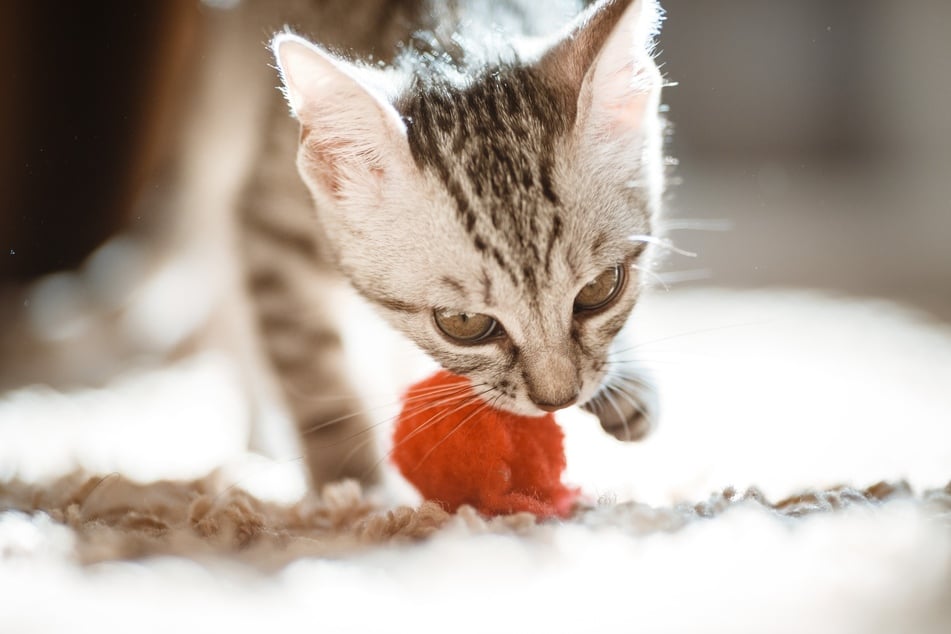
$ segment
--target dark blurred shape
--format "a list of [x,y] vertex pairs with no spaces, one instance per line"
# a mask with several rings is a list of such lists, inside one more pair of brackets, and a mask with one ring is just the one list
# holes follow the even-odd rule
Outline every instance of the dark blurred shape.
[[179,67],[195,3],[185,0],[134,2],[63,2],[47,0],[4,0],[0,5],[0,282],[26,281],[49,272],[73,268],[108,237],[131,224],[130,209],[158,155],[160,125],[171,85],[170,78]]

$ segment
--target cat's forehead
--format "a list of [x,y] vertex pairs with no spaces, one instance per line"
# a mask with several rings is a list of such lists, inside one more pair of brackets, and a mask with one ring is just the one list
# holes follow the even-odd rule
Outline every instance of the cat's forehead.
[[550,195],[552,154],[570,126],[574,115],[574,102],[566,92],[552,85],[530,66],[500,65],[486,68],[461,85],[439,77],[420,78],[397,104],[406,124],[408,145],[418,168],[434,171],[450,188],[465,188],[475,204],[509,200],[513,197],[539,192]]
[[563,237],[565,226],[555,172],[556,154],[570,125],[569,98],[547,83],[528,66],[502,65],[485,69],[461,86],[433,77],[421,82],[397,104],[407,125],[407,138],[413,159],[419,169],[435,180],[446,195],[471,249],[489,262],[489,273],[477,272],[480,278],[504,276],[517,288],[536,287],[550,270],[556,242]]
[[426,191],[438,192],[435,206],[427,205],[447,239],[431,248],[428,255],[457,265],[449,272],[440,271],[437,283],[443,297],[467,297],[485,308],[527,304],[529,300],[563,293],[621,259],[630,247],[625,237],[645,229],[638,218],[640,205],[623,180],[609,178],[598,184],[583,164],[572,133],[577,98],[549,83],[530,66],[506,65],[485,69],[461,86],[433,79],[422,82],[396,103],[405,122],[408,144],[417,168],[427,177]]

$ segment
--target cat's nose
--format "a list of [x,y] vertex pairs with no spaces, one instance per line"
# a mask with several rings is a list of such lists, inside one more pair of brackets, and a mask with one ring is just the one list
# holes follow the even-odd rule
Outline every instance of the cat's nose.
[[558,410],[566,408],[576,403],[579,395],[576,392],[576,394],[560,403],[551,403],[538,400],[532,399],[533,403],[540,409],[547,412],[554,412]]

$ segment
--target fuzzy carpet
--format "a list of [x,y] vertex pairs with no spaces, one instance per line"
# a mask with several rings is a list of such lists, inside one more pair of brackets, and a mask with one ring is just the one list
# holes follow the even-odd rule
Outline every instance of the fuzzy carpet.
[[338,483],[315,495],[305,494],[298,461],[267,459],[246,453],[248,415],[227,363],[208,356],[118,379],[104,389],[63,393],[35,387],[0,396],[0,632],[271,631],[287,628],[333,632],[419,631],[674,632],[951,632],[951,444],[951,333],[948,328],[883,303],[834,300],[802,293],[673,293],[650,298],[639,310],[640,358],[651,365],[662,387],[663,420],[656,434],[643,443],[625,446],[605,437],[590,418],[577,412],[563,415],[570,482],[581,485],[588,498],[567,521],[537,523],[526,514],[486,520],[466,508],[453,516],[418,500],[393,473],[382,489],[365,493],[352,483]]

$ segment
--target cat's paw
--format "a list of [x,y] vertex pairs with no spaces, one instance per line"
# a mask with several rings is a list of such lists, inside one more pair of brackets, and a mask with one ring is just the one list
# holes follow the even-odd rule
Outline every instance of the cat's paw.
[[643,440],[657,425],[659,407],[656,389],[653,384],[644,379],[634,380],[617,377],[612,377],[607,379],[600,392],[581,408],[596,415],[603,429],[620,441],[629,442]]

